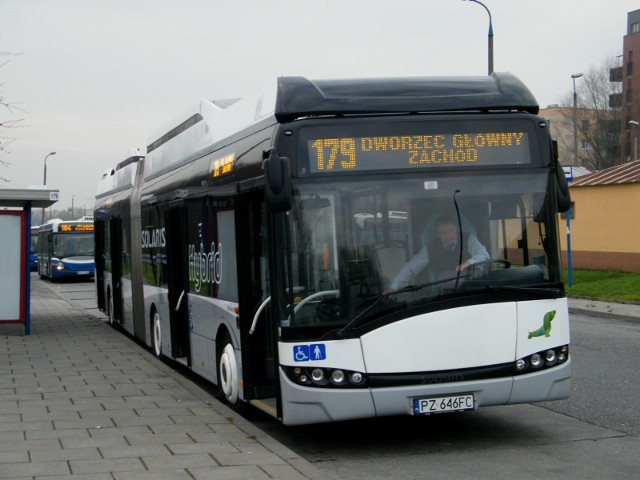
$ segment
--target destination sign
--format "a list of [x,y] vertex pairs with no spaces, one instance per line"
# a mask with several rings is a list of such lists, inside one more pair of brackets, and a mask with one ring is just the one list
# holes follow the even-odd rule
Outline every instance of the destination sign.
[[405,135],[357,137],[315,138],[307,141],[310,173],[353,171],[362,171],[434,167],[529,164],[531,160],[528,135],[525,131],[494,131],[481,133],[456,133],[425,135]]
[[93,223],[82,224],[62,223],[59,226],[59,231],[67,233],[70,232],[94,232],[94,227]]
[[235,154],[230,154],[220,158],[216,159],[211,162],[210,167],[211,174],[215,178],[231,173],[233,169],[233,163],[235,159]]

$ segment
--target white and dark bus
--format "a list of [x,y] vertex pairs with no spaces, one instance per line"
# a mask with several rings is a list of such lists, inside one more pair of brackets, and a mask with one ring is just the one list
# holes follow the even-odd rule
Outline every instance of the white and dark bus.
[[[232,101],[204,101],[149,139],[146,156],[133,155],[103,178],[95,209],[98,303],[116,326],[140,339],[158,356],[178,361],[217,386],[219,396],[239,411],[251,404],[289,425],[395,415],[413,415],[470,410],[485,406],[564,399],[570,395],[569,317],[562,276],[557,213],[569,209],[568,189],[546,121],[538,115],[537,101],[513,74],[496,73],[486,77],[434,77],[311,81],[301,77],[282,77],[263,93]],[[442,216],[454,223],[457,246],[452,254],[432,251]],[[430,250],[432,256],[399,285],[395,276],[416,255]],[[484,256],[472,260],[467,253],[471,244],[484,246]],[[449,255],[456,261],[453,270],[435,271]],[[127,169],[126,180],[118,184],[113,178]]]
[[[95,240],[96,284],[98,305],[107,315],[112,324],[116,319],[124,325],[124,319],[132,323],[134,316],[133,306],[134,300],[138,303],[136,318],[142,318],[142,305],[141,261],[139,208],[132,209],[132,200],[140,197],[132,192],[134,184],[140,184],[140,180],[135,177],[142,173],[141,167],[143,158],[136,149],[132,149],[125,160],[104,172],[97,186],[94,216],[96,220]],[[148,341],[144,327],[135,329],[127,322],[127,331],[141,339]]]

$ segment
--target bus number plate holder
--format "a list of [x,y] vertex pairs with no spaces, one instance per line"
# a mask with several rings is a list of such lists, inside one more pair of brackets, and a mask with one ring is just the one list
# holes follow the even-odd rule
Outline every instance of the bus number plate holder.
[[473,394],[461,394],[459,395],[424,398],[417,398],[413,399],[413,415],[426,415],[440,413],[466,411],[475,409],[475,399]]

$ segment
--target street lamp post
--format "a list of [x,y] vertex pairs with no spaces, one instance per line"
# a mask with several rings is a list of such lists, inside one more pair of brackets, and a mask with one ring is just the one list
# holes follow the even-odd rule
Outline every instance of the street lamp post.
[[635,127],[634,136],[634,150],[633,161],[638,160],[637,150],[638,144],[638,130],[639,124],[637,121],[631,120],[627,122],[629,123],[628,124],[633,126]]
[[[43,184],[46,188],[46,179],[47,175],[46,168],[46,162],[48,157],[56,154],[55,150],[54,152],[51,152],[45,156],[44,161],[44,171]],[[41,220],[41,224],[44,224],[45,213],[45,209],[43,206],[42,211]]]
[[56,152],[51,152],[45,156],[44,161],[44,172],[43,185],[47,186],[46,185],[46,179],[47,175],[46,166],[46,162],[48,157],[56,154]]
[[477,0],[468,0],[468,1],[476,3],[480,5],[487,11],[489,18],[488,43],[488,75],[490,75],[494,72],[493,65],[493,36],[492,19],[490,11],[483,3]]
[[577,98],[576,85],[575,83],[576,79],[581,77],[584,75],[581,73],[576,73],[571,75],[573,82],[573,126],[574,148],[574,160],[573,165],[577,165]]
[[[582,77],[583,73],[576,73],[571,75],[573,83],[573,132],[574,148],[573,165],[577,167],[577,96],[575,83],[576,79]],[[568,280],[568,286],[572,287],[572,267],[571,244],[570,226],[571,208],[566,213],[567,246],[567,258]]]

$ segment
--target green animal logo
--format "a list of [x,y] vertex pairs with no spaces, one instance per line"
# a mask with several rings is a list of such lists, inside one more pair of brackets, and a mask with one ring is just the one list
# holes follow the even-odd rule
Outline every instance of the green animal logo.
[[542,336],[549,337],[551,330],[551,323],[554,318],[556,314],[556,310],[547,312],[544,316],[543,324],[540,328],[528,334],[528,339],[531,339],[533,337],[538,337]]

